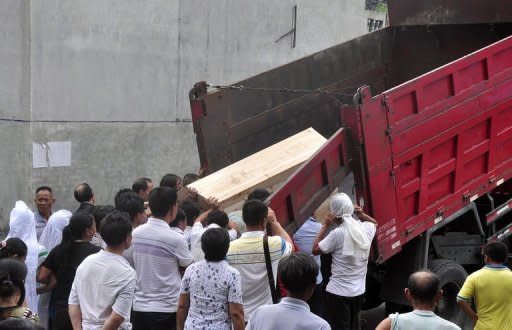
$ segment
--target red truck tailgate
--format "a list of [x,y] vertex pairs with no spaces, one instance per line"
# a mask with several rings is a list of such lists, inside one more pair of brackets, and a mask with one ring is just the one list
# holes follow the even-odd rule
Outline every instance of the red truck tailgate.
[[361,91],[362,100],[359,108],[367,167],[367,193],[372,214],[379,222],[377,237],[379,260],[383,262],[401,250],[401,246],[475,199],[496,187],[512,176],[512,36],[373,97],[367,88]]

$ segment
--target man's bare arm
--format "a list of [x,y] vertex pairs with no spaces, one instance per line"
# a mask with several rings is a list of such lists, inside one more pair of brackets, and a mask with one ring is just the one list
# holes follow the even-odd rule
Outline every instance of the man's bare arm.
[[287,242],[293,246],[293,242],[291,238],[284,228],[283,228],[277,220],[274,211],[270,208],[269,207],[268,212],[267,220],[270,227],[273,235],[275,235],[279,236],[285,240]]
[[121,325],[124,320],[124,318],[120,315],[113,311],[109,317],[105,322],[103,328],[103,330],[117,330]]
[[472,319],[475,324],[478,319],[478,316],[473,310],[469,303],[463,300],[458,299],[457,301],[462,310]]
[[391,319],[389,317],[381,321],[381,322],[376,328],[376,330],[390,330],[391,328]]
[[331,214],[329,214],[324,221],[324,222],[318,234],[313,243],[312,254],[315,255],[319,255],[323,253],[320,248],[319,246],[319,242],[323,240],[330,226],[333,224],[334,220],[334,216]]
[[80,306],[78,305],[69,304],[68,309],[68,311],[70,318],[72,324],[73,330],[82,330],[82,316]]

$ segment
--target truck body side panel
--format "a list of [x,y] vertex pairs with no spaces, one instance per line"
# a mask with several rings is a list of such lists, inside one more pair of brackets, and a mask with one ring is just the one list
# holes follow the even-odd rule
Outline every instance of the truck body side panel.
[[[404,244],[512,176],[512,36],[380,94],[370,99],[363,90],[361,113],[367,163],[371,211],[380,224],[377,236],[380,261],[385,261],[400,250],[400,246]],[[388,127],[382,127],[384,116]],[[379,139],[385,132],[389,137]]]

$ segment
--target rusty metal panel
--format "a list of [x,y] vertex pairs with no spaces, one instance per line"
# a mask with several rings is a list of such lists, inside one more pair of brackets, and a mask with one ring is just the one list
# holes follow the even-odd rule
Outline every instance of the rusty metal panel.
[[388,0],[388,12],[390,25],[394,26],[403,25],[424,25],[447,24],[494,23],[499,23],[512,22],[512,0],[406,0]]
[[[345,100],[355,93],[360,86],[369,85],[374,95],[407,81],[511,34],[512,24],[472,25],[408,26],[390,27],[355,39],[253,77],[235,84],[250,87],[260,87],[272,89],[290,88],[314,90],[319,89],[339,93]],[[202,166],[213,172],[311,126],[326,137],[331,136],[342,124],[339,114],[340,101],[335,97],[316,93],[302,94],[282,92],[268,92],[244,90],[206,90],[205,85],[197,84],[190,95],[193,122]]]

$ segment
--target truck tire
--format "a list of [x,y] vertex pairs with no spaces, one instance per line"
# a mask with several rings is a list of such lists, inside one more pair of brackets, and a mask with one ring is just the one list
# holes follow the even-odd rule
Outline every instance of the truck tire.
[[440,281],[440,286],[443,291],[443,297],[437,306],[435,312],[437,314],[445,319],[457,324],[457,325],[462,326],[466,323],[466,316],[462,309],[458,306],[456,298],[458,293],[462,286],[468,274],[464,268],[459,264],[451,260],[443,259],[438,259],[429,261],[429,269],[439,277]]

